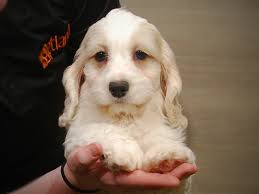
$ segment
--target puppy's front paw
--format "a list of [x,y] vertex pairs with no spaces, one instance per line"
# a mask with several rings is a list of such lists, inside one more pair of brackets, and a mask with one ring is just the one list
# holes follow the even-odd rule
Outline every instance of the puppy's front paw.
[[121,141],[111,142],[111,144],[113,144],[108,147],[104,148],[104,162],[109,169],[113,171],[117,171],[121,170],[126,171],[132,171],[141,168],[143,159],[143,153],[139,146],[136,142],[127,140],[129,141]]
[[152,147],[145,153],[143,167],[144,170],[150,172],[150,171],[155,172],[168,172],[172,170],[180,163],[183,162],[194,163],[195,161],[195,157],[193,153],[189,148],[184,145],[180,144],[160,144],[162,145],[157,145]]

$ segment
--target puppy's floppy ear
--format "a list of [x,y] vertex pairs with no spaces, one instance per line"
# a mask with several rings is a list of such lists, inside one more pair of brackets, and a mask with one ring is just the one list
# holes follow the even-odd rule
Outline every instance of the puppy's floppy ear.
[[68,66],[63,75],[63,80],[62,80],[66,95],[64,105],[64,109],[63,113],[59,118],[59,126],[68,128],[75,114],[78,104],[79,98],[80,84],[82,73],[83,75],[84,58],[80,55],[82,48],[80,47],[77,52],[75,58],[74,62],[72,65]]
[[165,114],[168,118],[171,124],[176,128],[180,128],[184,129],[187,127],[188,123],[186,118],[182,113],[182,108],[180,104],[178,99],[182,88],[182,83],[181,79],[175,60],[174,55],[170,47],[164,39],[162,39],[161,44],[162,55],[161,62],[162,69],[161,72],[160,80],[161,90],[164,97],[164,105],[163,109]]

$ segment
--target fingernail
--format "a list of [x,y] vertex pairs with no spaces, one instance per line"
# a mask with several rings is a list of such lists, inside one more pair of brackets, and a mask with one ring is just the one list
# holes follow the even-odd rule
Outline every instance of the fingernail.
[[194,171],[196,171],[197,173],[198,169],[198,168],[195,164],[193,167]]
[[101,146],[99,144],[93,143],[94,144],[90,144],[89,147],[89,148],[91,152],[92,156],[100,156],[101,154]]

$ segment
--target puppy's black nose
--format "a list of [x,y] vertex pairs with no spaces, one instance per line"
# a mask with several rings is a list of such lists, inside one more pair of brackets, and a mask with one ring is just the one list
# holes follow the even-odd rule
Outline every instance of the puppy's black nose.
[[115,98],[120,98],[126,95],[126,94],[129,89],[129,83],[126,81],[118,81],[114,82],[110,82],[109,85],[109,91],[111,92],[112,96],[117,97]]

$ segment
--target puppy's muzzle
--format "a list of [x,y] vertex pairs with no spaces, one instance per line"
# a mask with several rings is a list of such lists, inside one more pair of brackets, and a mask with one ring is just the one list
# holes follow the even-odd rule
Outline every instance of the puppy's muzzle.
[[109,85],[109,90],[113,97],[120,98],[126,95],[129,89],[129,83],[126,81],[118,81],[114,82],[110,82]]

